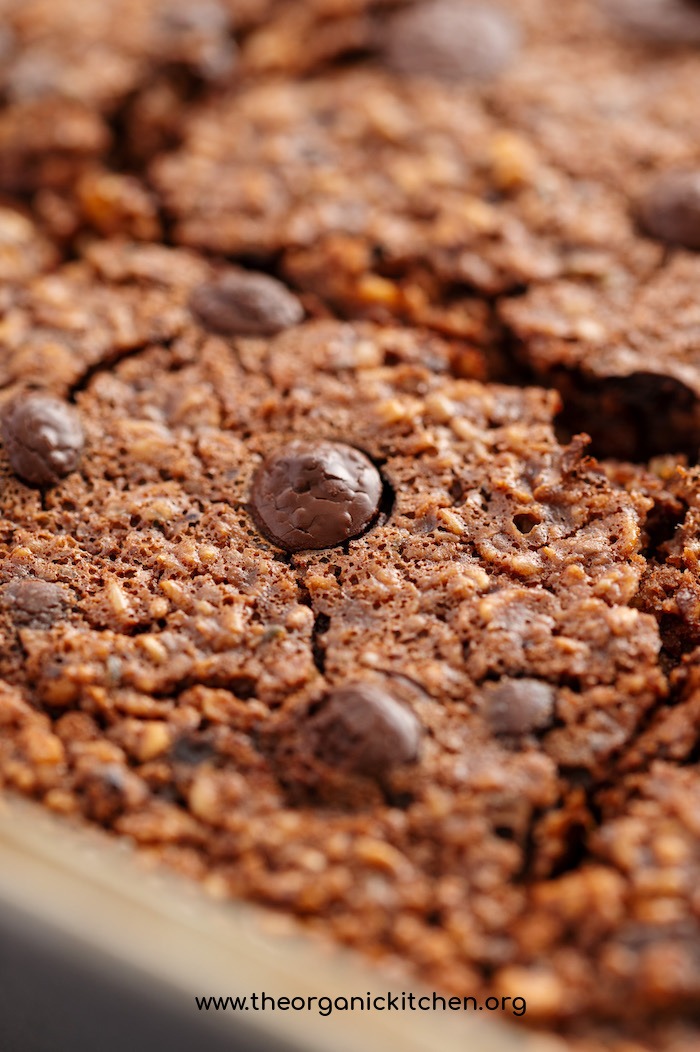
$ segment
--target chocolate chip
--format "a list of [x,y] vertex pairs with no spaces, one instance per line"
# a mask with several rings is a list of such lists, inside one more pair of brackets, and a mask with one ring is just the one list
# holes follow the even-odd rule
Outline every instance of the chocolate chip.
[[420,724],[412,711],[385,690],[375,684],[358,682],[334,688],[323,698],[319,707],[309,720],[309,731],[314,751],[322,761],[333,767],[338,766],[354,773],[376,777],[397,766],[413,762],[418,758],[421,733]]
[[684,246],[690,249],[700,249],[700,171],[683,171],[678,170],[665,173],[655,182],[640,205],[640,219],[645,230],[654,237],[667,242]]
[[502,9],[490,5],[464,3],[459,0],[429,0],[402,11],[388,21],[384,53],[386,64],[398,73],[425,75],[449,81],[456,81],[467,78],[486,79],[496,76],[511,63],[517,51],[520,31],[512,18]]
[[251,494],[251,509],[260,529],[278,545],[290,551],[330,548],[360,534],[373,520],[377,513],[382,492],[382,481],[377,469],[364,454],[350,446],[325,441],[313,442],[296,441],[289,444],[267,459],[254,476]]
[[619,24],[624,30],[652,43],[673,44],[696,43],[700,42],[700,3],[696,0],[605,0],[605,9],[611,19]]
[[5,412],[2,422],[2,432],[11,467],[17,476],[26,482],[42,486],[54,484],[77,467],[82,453],[84,442],[83,430],[76,410],[66,403],[47,394],[36,393],[27,395],[11,404]]
[[176,740],[171,749],[171,756],[174,761],[189,765],[198,765],[212,759],[216,756],[216,749],[213,743],[204,735],[192,733],[181,737]]
[[66,598],[63,589],[59,585],[41,580],[29,578],[12,580],[5,589],[2,599],[3,605],[8,609],[16,626],[37,629],[47,629],[65,615]]
[[483,714],[495,734],[518,735],[546,728],[551,722],[554,710],[555,692],[552,686],[539,680],[523,678],[524,679],[503,679],[496,683],[487,683],[482,690]]
[[241,272],[232,272],[197,287],[191,295],[189,306],[203,326],[213,332],[229,336],[269,336],[301,322],[304,312],[299,300],[280,282],[264,274]]

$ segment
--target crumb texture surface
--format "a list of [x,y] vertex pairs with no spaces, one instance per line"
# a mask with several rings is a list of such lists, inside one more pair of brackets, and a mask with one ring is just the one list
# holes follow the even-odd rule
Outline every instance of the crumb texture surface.
[[700,547],[700,111],[700,6],[692,0],[498,0],[205,0],[0,0],[0,787],[131,841],[144,858],[171,866],[219,896],[251,900],[293,916],[311,930],[447,992],[526,997],[527,1022],[562,1035],[573,1052],[694,1052],[700,1041]]

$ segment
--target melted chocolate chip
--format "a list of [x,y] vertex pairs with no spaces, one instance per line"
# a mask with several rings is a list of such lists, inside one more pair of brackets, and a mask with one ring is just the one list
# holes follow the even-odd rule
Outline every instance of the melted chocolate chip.
[[609,16],[625,30],[652,43],[666,44],[700,43],[700,3],[696,0],[605,0],[605,8]]
[[50,627],[65,615],[66,598],[63,589],[57,584],[36,579],[26,578],[11,581],[4,591],[2,599],[3,605],[8,609],[16,626],[24,628],[45,629]]
[[271,336],[302,321],[304,312],[299,300],[280,282],[264,274],[241,272],[230,272],[210,282],[201,285],[194,290],[190,298],[189,307],[203,326],[213,332],[229,336]]
[[376,517],[382,493],[382,481],[377,469],[363,453],[347,445],[329,442],[307,442],[297,441],[289,444],[266,460],[254,476],[251,494],[251,507],[259,528],[277,544],[289,551],[330,548],[360,534]]
[[466,78],[487,79],[495,76],[508,66],[515,56],[519,42],[519,28],[506,12],[490,5],[464,3],[459,0],[430,0],[403,10],[389,21],[384,54],[387,65],[398,73],[425,75],[454,82]]
[[672,171],[661,176],[651,188],[640,206],[640,219],[647,232],[658,239],[692,249],[700,250],[700,171]]
[[551,723],[554,709],[555,693],[552,686],[539,680],[523,678],[524,679],[503,679],[496,683],[487,683],[483,689],[483,714],[495,734],[518,735],[544,729]]
[[78,413],[68,404],[47,394],[36,393],[27,395],[11,404],[6,411],[2,421],[2,432],[4,442],[12,469],[18,477],[26,482],[42,486],[54,484],[78,467],[84,444],[84,436]]
[[309,728],[314,751],[322,761],[333,767],[338,766],[354,773],[376,777],[400,765],[413,762],[418,758],[421,732],[420,724],[412,711],[379,686],[368,683],[354,683],[334,688],[324,697],[319,707],[310,719]]

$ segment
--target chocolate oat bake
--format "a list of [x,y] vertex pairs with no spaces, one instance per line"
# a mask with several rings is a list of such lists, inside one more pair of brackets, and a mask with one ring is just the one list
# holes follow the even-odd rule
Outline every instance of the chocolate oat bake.
[[100,825],[215,893],[286,911],[308,928],[446,992],[525,997],[528,1024],[551,1031],[578,1052],[692,1052],[700,1041],[700,442],[700,115],[700,7],[695,0],[499,0],[498,5],[468,0],[0,0],[0,784],[76,821]]

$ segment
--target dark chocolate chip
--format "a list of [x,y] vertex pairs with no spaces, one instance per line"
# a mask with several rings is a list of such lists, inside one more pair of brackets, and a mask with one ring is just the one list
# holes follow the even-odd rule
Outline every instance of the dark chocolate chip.
[[37,629],[47,629],[64,616],[66,605],[66,597],[60,585],[32,578],[12,580],[5,589],[2,598],[2,603],[9,612],[16,626]]
[[277,544],[289,551],[330,548],[360,534],[376,517],[382,493],[382,481],[377,469],[365,455],[352,447],[339,443],[294,441],[264,461],[254,477],[251,493],[251,507],[259,528]]
[[662,175],[653,185],[640,205],[640,218],[643,226],[650,235],[664,241],[700,251],[700,171],[683,171],[675,170]]
[[604,6],[611,19],[619,24],[624,30],[652,43],[663,44],[694,44],[700,42],[700,4],[695,0],[605,0]]
[[304,313],[301,303],[282,283],[264,274],[241,272],[230,272],[197,287],[191,295],[189,306],[203,326],[213,332],[229,336],[270,336],[299,323],[303,319]]
[[539,680],[523,678],[524,679],[503,679],[495,683],[487,683],[482,690],[482,711],[494,734],[518,735],[544,729],[551,723],[554,710],[555,692],[552,686]]
[[512,62],[518,49],[520,35],[518,26],[504,10],[490,5],[465,3],[460,0],[428,0],[401,11],[388,21],[384,53],[386,64],[398,73],[425,75],[449,81],[458,81],[466,78],[486,79],[496,76]]
[[78,466],[84,446],[84,436],[79,416],[75,409],[66,403],[48,394],[33,393],[24,396],[11,404],[5,412],[2,422],[3,438],[11,466],[16,475],[26,482],[42,486],[54,484]]
[[200,734],[188,734],[177,739],[170,750],[173,761],[189,765],[198,765],[212,759],[216,756],[216,750],[212,742]]
[[334,767],[338,766],[354,773],[376,777],[400,765],[413,762],[418,758],[421,734],[420,724],[411,710],[385,690],[375,684],[358,682],[334,688],[322,700],[319,707],[310,718],[309,727],[313,750],[323,762]]

